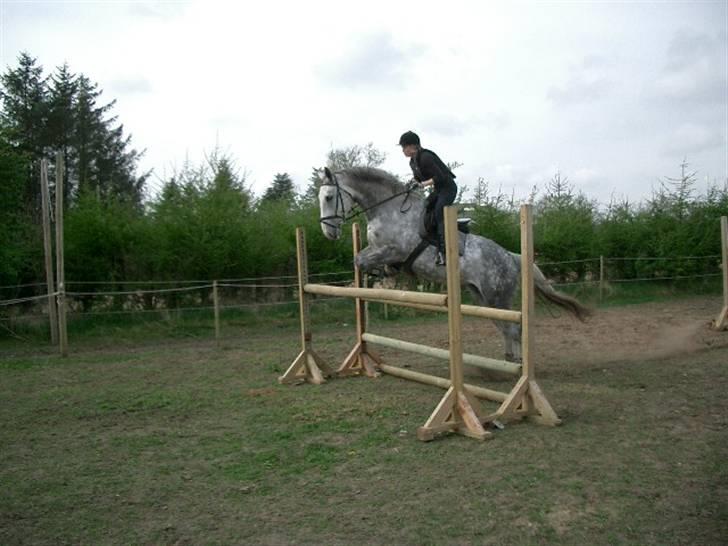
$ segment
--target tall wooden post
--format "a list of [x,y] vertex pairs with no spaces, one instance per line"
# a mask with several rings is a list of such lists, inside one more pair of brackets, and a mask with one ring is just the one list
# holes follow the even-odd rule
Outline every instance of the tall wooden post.
[[533,273],[534,253],[534,246],[532,236],[532,205],[523,205],[520,212],[521,224],[521,248],[522,264],[521,277],[522,315],[522,376],[531,379],[535,379],[535,369],[533,365],[531,352],[533,337],[531,322],[535,308],[534,277]]
[[417,430],[417,435],[420,440],[427,441],[433,439],[436,433],[448,431],[456,432],[470,437],[482,440],[492,437],[492,433],[484,430],[479,413],[480,406],[475,397],[464,388],[463,369],[462,330],[459,236],[457,225],[457,207],[449,206],[444,209],[446,242],[447,295],[451,386],[446,393],[425,424]]
[[56,203],[56,269],[58,287],[57,290],[59,341],[61,355],[64,357],[68,355],[68,344],[66,314],[65,285],[64,244],[63,203],[63,186],[64,168],[63,155],[59,151],[56,157],[56,185],[55,189]]
[[51,239],[50,210],[50,201],[48,183],[48,161],[44,158],[41,163],[41,179],[42,217],[46,283],[48,298],[48,308],[51,339],[51,343],[54,345],[58,344],[58,329],[56,300],[55,295],[55,282],[53,268],[53,257]]
[[533,351],[534,331],[532,325],[535,308],[534,275],[533,215],[532,205],[522,205],[520,213],[521,225],[521,289],[522,299],[521,338],[522,366],[521,377],[494,415],[488,417],[487,420],[508,420],[528,416],[538,423],[552,426],[559,425],[561,421],[550,405],[536,381],[535,362]]
[[605,280],[605,267],[604,256],[600,254],[600,265],[599,288],[599,300],[600,304],[603,303],[604,288]]
[[296,241],[298,276],[298,291],[301,333],[301,340],[302,350],[287,370],[279,379],[279,383],[288,383],[302,381],[309,381],[316,384],[325,383],[325,376],[331,375],[330,369],[315,352],[312,347],[312,339],[310,313],[310,296],[306,293],[304,288],[308,281],[308,264],[304,229],[299,227],[296,231]]
[[722,216],[721,221],[722,260],[723,297],[723,307],[718,317],[713,323],[713,327],[717,330],[722,330],[728,328],[728,216]]
[[[368,316],[365,301],[355,297],[356,329],[357,340],[355,345],[336,372],[338,376],[343,376],[364,374],[370,377],[375,377],[379,375],[373,364],[381,364],[381,360],[377,354],[371,351],[362,337],[366,331]],[[354,259],[361,250],[361,235],[359,223],[353,223],[352,228],[352,247]],[[363,288],[363,275],[355,261],[354,276],[354,287]]]
[[220,337],[220,330],[219,307],[218,282],[217,280],[213,280],[213,293],[214,315],[214,319],[215,335],[216,343],[219,347]]

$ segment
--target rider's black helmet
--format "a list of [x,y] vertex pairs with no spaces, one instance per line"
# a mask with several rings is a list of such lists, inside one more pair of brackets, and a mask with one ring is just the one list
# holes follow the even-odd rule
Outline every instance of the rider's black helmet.
[[420,146],[420,140],[419,136],[415,133],[411,131],[408,131],[401,135],[399,142],[399,146],[415,145]]

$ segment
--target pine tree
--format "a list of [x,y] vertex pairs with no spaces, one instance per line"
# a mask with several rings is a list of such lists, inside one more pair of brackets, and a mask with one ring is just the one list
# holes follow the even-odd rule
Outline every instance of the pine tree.
[[[42,66],[38,65],[36,59],[24,52],[20,54],[17,68],[9,70],[0,77],[0,98],[2,102],[0,117],[8,141],[15,151],[28,158],[41,158],[44,151],[43,139],[48,112],[47,103],[48,92]],[[37,165],[29,163],[26,169],[25,200],[30,207],[38,209],[40,201],[40,188],[38,183],[39,169]]]
[[322,180],[322,170],[317,168],[312,168],[312,172],[309,178],[309,184],[301,198],[302,204],[307,205],[318,203],[318,195]]
[[212,173],[212,180],[209,192],[220,196],[225,199],[232,200],[240,210],[246,211],[250,208],[251,198],[250,192],[245,186],[245,181],[246,175],[244,171],[242,175],[236,171],[233,159],[225,155],[221,155],[216,149],[207,160]]
[[116,101],[103,105],[98,105],[102,90],[86,76],[73,74],[67,64],[57,68],[51,78],[44,78],[42,67],[26,52],[18,57],[18,67],[8,71],[0,77],[1,120],[10,144],[27,159],[26,191],[28,204],[37,210],[39,206],[38,164],[42,158],[53,158],[57,152],[63,153],[66,170],[65,201],[68,205],[82,193],[88,192],[104,198],[117,199],[140,205],[148,172],[137,177],[136,168],[142,154],[131,148],[129,136],[124,136],[123,125],[117,125],[117,117],[109,115]]
[[295,193],[293,181],[288,173],[278,173],[275,176],[271,186],[267,189],[262,198],[262,202],[279,201],[285,201],[292,205],[295,203]]
[[51,152],[62,152],[64,159],[64,165],[71,168],[75,163],[76,159],[72,145],[72,136],[75,130],[75,122],[74,109],[77,91],[78,91],[77,76],[71,72],[67,64],[63,64],[50,78],[50,83],[48,91],[48,117],[45,129],[44,142]]

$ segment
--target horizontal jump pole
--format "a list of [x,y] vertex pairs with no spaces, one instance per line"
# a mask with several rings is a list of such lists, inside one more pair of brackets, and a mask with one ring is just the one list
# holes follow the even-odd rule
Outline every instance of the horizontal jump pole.
[[[522,312],[518,311],[463,304],[460,311],[464,315],[516,323],[521,323]],[[438,306],[400,302],[394,302],[376,299],[371,299],[367,301],[375,303],[390,304],[427,311],[442,312],[447,312],[447,308]]]
[[416,304],[424,304],[434,306],[442,306],[443,311],[447,312],[447,295],[421,292],[386,289],[343,287],[318,284],[306,284],[303,289],[306,293],[319,295],[358,298],[364,300],[370,300],[375,299],[389,303],[397,303],[402,302]]
[[[452,382],[448,379],[385,364],[380,364],[379,368],[381,372],[397,377],[439,387],[445,389],[449,389]],[[464,384],[465,388],[474,395],[480,398],[497,402],[504,402],[507,398],[509,394],[469,384]]]
[[[362,336],[362,340],[373,344],[441,359],[446,360],[450,360],[450,352],[447,350],[377,335],[365,332]],[[463,363],[485,369],[516,375],[521,374],[521,366],[516,363],[463,353]]]

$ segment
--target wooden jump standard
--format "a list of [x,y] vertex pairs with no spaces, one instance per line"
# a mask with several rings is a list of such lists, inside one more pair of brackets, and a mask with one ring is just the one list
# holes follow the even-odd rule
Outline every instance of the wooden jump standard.
[[[361,271],[355,267],[354,287],[336,287],[308,283],[307,259],[303,228],[297,228],[297,251],[302,337],[302,351],[279,381],[285,383],[304,380],[321,384],[326,376],[333,375],[311,348],[310,317],[310,294],[351,297],[355,299],[357,343],[336,372],[337,376],[357,375],[378,376],[379,372],[444,388],[447,392],[424,425],[418,429],[418,438],[424,441],[433,439],[437,433],[449,431],[484,440],[493,435],[482,426],[488,422],[513,420],[528,416],[541,424],[558,425],[560,420],[549,404],[535,380],[535,372],[531,351],[533,334],[530,323],[534,305],[533,273],[532,210],[530,204],[521,207],[522,312],[481,307],[461,304],[456,208],[445,208],[447,269],[447,295],[395,290],[363,288]],[[377,335],[366,332],[366,317],[363,301],[373,301],[448,313],[449,351]],[[462,353],[462,321],[463,314],[520,323],[522,327],[522,349],[523,365]],[[385,364],[369,345],[379,345],[450,361],[450,380]],[[463,364],[521,376],[509,394],[463,383]],[[501,406],[493,414],[483,414],[476,397],[499,402]],[[355,256],[361,249],[359,224],[353,224],[353,248]]]
[[722,215],[721,220],[722,261],[723,296],[723,308],[713,323],[713,327],[717,330],[723,330],[728,328],[728,217]]

